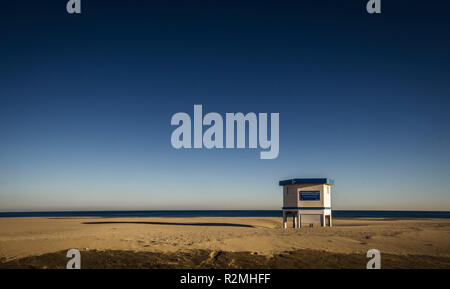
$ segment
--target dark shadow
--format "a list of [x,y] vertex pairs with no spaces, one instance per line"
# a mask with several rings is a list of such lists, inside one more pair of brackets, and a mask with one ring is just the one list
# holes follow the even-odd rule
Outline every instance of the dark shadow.
[[254,228],[254,226],[250,225],[241,224],[227,223],[187,223],[165,222],[141,222],[135,221],[137,222],[127,221],[107,221],[103,222],[85,222],[81,224],[135,224],[139,224],[160,225],[170,225],[191,226],[215,226],[236,227],[243,227]]

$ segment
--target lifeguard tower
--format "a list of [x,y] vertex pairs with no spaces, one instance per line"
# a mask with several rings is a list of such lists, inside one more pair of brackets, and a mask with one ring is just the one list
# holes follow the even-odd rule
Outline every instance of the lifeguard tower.
[[280,181],[278,185],[283,186],[283,228],[287,228],[287,216],[292,215],[294,228],[299,228],[303,226],[312,226],[316,225],[327,226],[332,226],[331,207],[331,188],[334,183],[333,179],[325,178],[298,178]]

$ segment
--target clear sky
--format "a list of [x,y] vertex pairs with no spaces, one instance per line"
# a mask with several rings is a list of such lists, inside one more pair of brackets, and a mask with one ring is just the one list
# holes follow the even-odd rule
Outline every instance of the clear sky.
[[[0,211],[24,210],[171,209],[280,209],[282,193],[278,180],[296,177],[330,177],[336,181],[333,209],[350,209],[450,210],[450,6],[448,1],[382,1],[382,15],[370,15],[365,12],[366,0],[286,1],[169,1],[82,1],[82,15],[68,15],[65,10],[65,1],[38,1],[24,0],[1,3],[0,36]],[[171,145],[171,116],[177,112],[188,112],[192,117],[194,104],[202,104],[204,112],[280,112],[280,153],[276,160],[260,160],[259,149],[231,150],[175,150]]]

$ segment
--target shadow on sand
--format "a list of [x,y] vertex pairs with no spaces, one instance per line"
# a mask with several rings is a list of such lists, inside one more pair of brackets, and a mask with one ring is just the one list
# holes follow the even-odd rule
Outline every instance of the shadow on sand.
[[215,226],[236,227],[243,227],[254,228],[254,226],[250,225],[241,224],[229,223],[187,223],[165,222],[144,221],[140,222],[136,221],[137,222],[125,221],[105,221],[103,222],[85,222],[82,224],[88,224],[92,225],[99,224],[139,224],[160,225],[168,225],[189,226]]

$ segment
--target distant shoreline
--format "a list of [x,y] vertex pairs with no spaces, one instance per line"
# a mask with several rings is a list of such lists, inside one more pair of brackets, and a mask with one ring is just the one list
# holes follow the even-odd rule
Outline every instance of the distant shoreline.
[[[145,210],[147,211],[140,210],[126,211],[113,210],[115,211],[46,211],[24,212],[0,212],[0,218],[17,217],[282,217],[282,210]],[[403,211],[381,210],[333,210],[332,214],[334,218],[378,218],[401,219],[450,219],[450,211]]]

